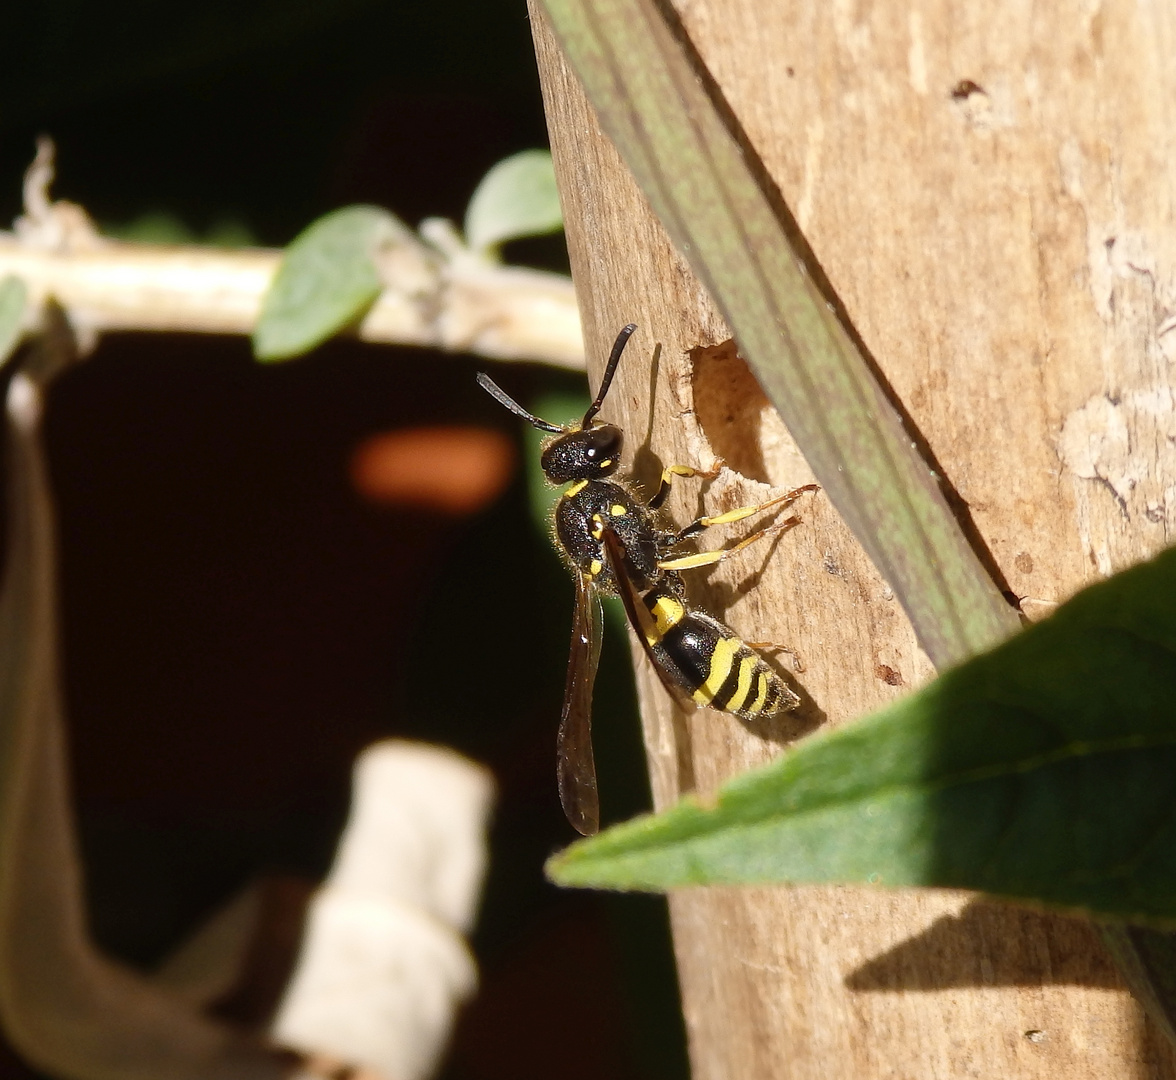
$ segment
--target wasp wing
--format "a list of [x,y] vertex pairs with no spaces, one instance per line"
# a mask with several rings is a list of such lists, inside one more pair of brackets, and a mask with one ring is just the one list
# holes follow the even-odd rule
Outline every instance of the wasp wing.
[[565,694],[557,742],[557,775],[561,803],[569,823],[584,836],[596,833],[599,827],[599,802],[591,734],[591,721],[593,690],[598,664],[603,630],[601,600],[585,575],[577,573],[575,605]]
[[622,542],[615,532],[606,527],[602,535],[603,547],[617,585],[617,591],[623,604],[630,625],[664,687],[677,704],[686,712],[693,712],[697,707],[682,687],[667,674],[664,662],[654,649],[653,643],[658,637],[654,620],[625,568],[625,556]]

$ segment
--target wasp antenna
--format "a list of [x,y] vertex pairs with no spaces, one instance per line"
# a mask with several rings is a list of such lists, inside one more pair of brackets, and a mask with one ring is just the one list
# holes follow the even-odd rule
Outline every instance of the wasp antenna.
[[621,356],[629,339],[637,328],[635,324],[630,323],[623,327],[615,341],[606,366],[599,391],[595,399],[589,407],[582,421],[582,427],[586,429],[601,407],[610,387]]
[[557,434],[562,433],[564,429],[538,418],[520,405],[504,391],[485,373],[477,373],[477,383],[497,401],[511,412],[528,422],[538,429]]

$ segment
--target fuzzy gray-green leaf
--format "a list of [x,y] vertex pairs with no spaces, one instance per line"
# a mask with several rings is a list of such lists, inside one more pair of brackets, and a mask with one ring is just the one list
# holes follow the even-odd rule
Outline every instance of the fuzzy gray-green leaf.
[[412,242],[410,231],[391,214],[379,207],[358,205],[339,209],[314,222],[289,244],[262,304],[262,309],[252,337],[255,356],[262,361],[286,360],[310,351],[346,326],[356,321],[378,297],[382,286],[375,260],[380,248],[395,242]]
[[20,339],[22,321],[27,301],[27,288],[23,280],[13,275],[7,275],[0,283],[0,364],[4,363],[10,356]]
[[486,251],[506,241],[558,231],[562,226],[562,216],[550,153],[545,150],[527,150],[502,160],[490,169],[475,190],[467,210],[464,227],[466,242],[473,250]]

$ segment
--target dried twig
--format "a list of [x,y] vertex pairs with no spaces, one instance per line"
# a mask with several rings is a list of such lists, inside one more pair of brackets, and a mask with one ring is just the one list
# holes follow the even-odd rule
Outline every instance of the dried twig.
[[[26,282],[29,292],[25,333],[41,329],[46,300],[52,298],[62,307],[84,349],[103,333],[114,331],[154,331],[249,334],[256,323],[262,299],[280,261],[281,251],[260,248],[224,249],[198,245],[176,246],[118,241],[102,237],[85,211],[74,203],[51,201],[48,191],[53,177],[52,143],[43,138],[25,180],[25,214],[15,222],[13,232],[0,232],[0,279],[12,273]],[[415,248],[406,264],[433,266],[426,290],[415,272],[410,283],[397,281],[394,264],[385,271],[385,289],[357,329],[358,337],[368,341],[469,352],[500,360],[529,360],[582,370],[583,347],[572,281],[561,275],[490,263],[466,254],[452,227],[433,220],[405,241]]]
[[40,432],[44,384],[74,353],[60,312],[49,306],[49,324],[26,368],[12,377],[7,396],[9,497],[7,561],[0,603],[0,1021],[10,1042],[38,1068],[72,1080],[152,1080],[164,1076],[188,1080],[275,1080],[290,1072],[277,1055],[206,1018],[98,952],[86,934],[79,857],[68,793],[65,735],[59,673],[55,570],[55,523]]

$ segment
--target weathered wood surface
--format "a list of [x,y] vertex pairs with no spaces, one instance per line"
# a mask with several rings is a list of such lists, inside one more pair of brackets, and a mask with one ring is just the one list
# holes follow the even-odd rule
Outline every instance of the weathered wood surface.
[[[1039,617],[1078,588],[1169,543],[1176,509],[1176,7],[1116,0],[1101,4],[808,3],[792,0],[684,0],[677,5],[686,30],[785,198],[878,366],[966,506],[977,536],[1030,617]],[[1122,987],[1095,935],[1083,922],[977,902],[965,894],[814,888],[686,891],[670,901],[694,1073],[698,1080],[1006,1077],[1088,1079],[1176,1077],[1172,1054]],[[654,478],[658,461],[707,464],[719,455],[734,467],[701,491],[711,513],[812,478],[802,459],[729,348],[729,331],[650,213],[566,68],[537,8],[531,12],[591,369],[596,376],[614,332],[627,320],[640,325],[605,415],[625,426],[639,477]],[[821,495],[798,504],[804,526],[691,582],[695,596],[749,638],[784,642],[796,652],[779,656],[808,697],[799,714],[762,739],[728,716],[676,714],[639,658],[645,732],[656,802],[662,806],[688,788],[708,793],[727,776],[771,758],[788,739],[820,723],[841,724],[932,676],[899,605]],[[700,484],[685,480],[669,504],[678,521],[697,511]]]

